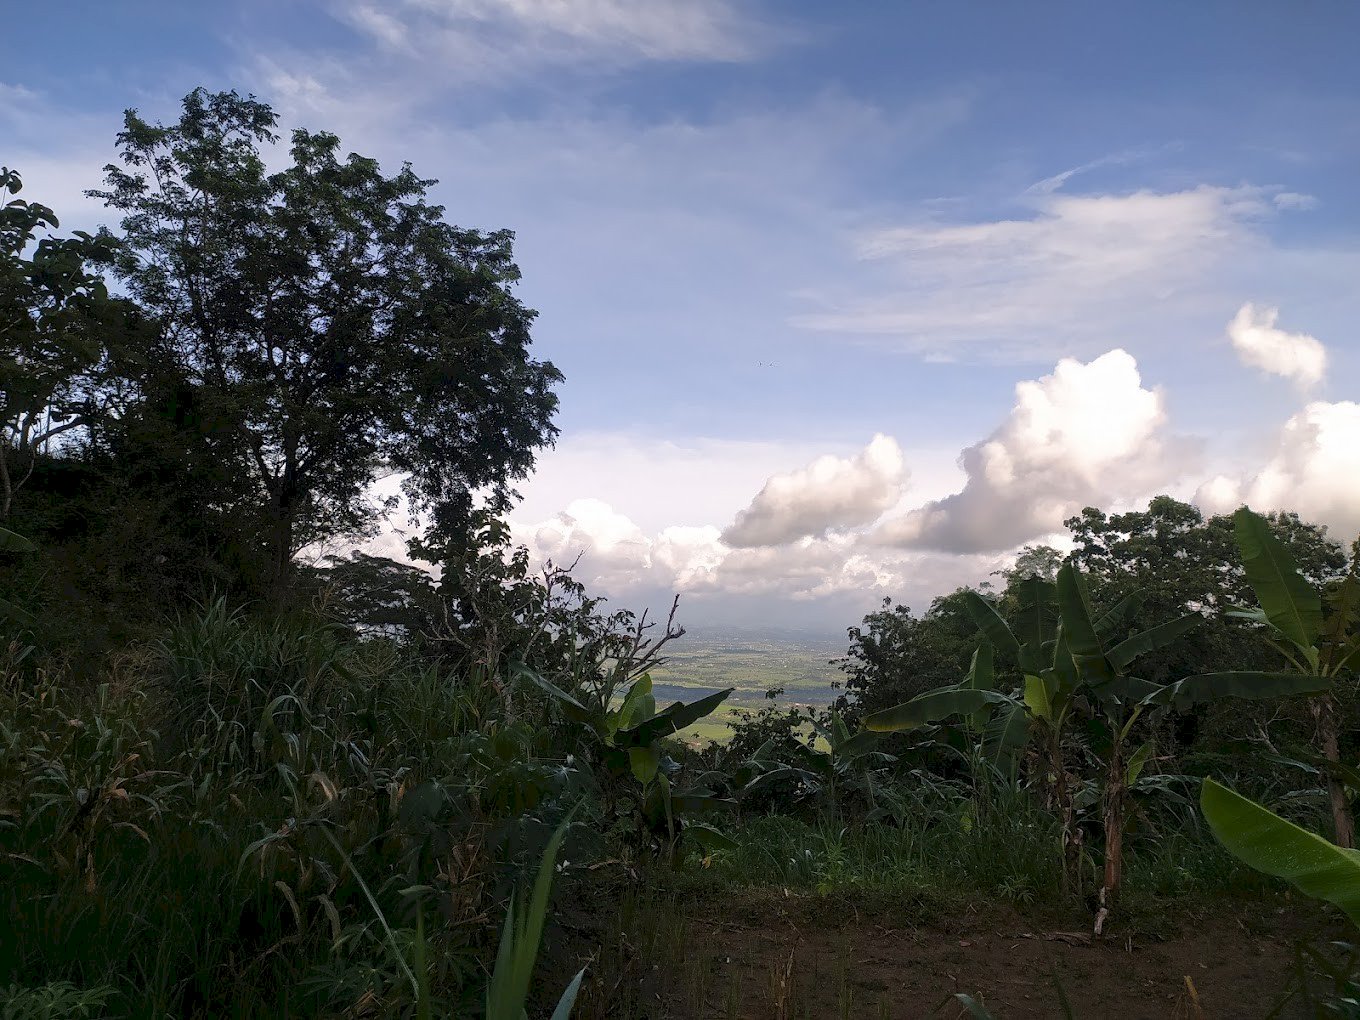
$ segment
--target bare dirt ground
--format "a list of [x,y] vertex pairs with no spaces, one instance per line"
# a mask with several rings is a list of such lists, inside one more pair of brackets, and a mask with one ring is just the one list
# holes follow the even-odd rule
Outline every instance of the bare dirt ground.
[[[1354,938],[1342,920],[1327,916],[1315,904],[1286,900],[1233,902],[1171,918],[1145,916],[1121,925],[1118,921],[1099,939],[1080,918],[1057,919],[994,905],[914,920],[909,909],[842,903],[828,897],[785,897],[776,892],[736,896],[686,907],[683,937],[670,949],[652,943],[637,966],[620,968],[597,956],[596,979],[583,1004],[582,1015],[707,1020],[711,1018],[959,1017],[971,1014],[952,994],[967,993],[997,1018],[1062,1018],[1064,994],[1075,1018],[1263,1017],[1270,1012],[1296,972],[1296,947],[1301,941],[1324,947],[1335,939]],[[1313,1016],[1312,1009],[1295,1000],[1279,1016]]]

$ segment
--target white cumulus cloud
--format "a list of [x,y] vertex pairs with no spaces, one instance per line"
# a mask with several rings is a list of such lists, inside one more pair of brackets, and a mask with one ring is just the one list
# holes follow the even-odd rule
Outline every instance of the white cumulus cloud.
[[1327,351],[1322,343],[1309,334],[1287,332],[1276,325],[1279,313],[1277,308],[1262,308],[1248,302],[1242,306],[1228,326],[1228,336],[1242,362],[1267,372],[1292,380],[1304,387],[1314,386],[1323,379],[1327,366]]
[[957,552],[1000,551],[1060,529],[1064,519],[1088,505],[1108,506],[1111,501],[1142,493],[1169,480],[1184,451],[1161,436],[1167,418],[1161,393],[1143,387],[1135,358],[1118,348],[1086,364],[1074,359],[1061,359],[1051,375],[1016,385],[1016,403],[1004,423],[986,440],[964,450],[960,461],[968,479],[962,491],[885,522],[874,537],[876,543]]
[[878,433],[860,453],[852,458],[820,457],[804,468],[771,477],[749,505],[722,534],[723,541],[733,547],[749,547],[783,545],[801,538],[820,536],[830,530],[861,526],[872,522],[898,501],[906,476],[901,448],[893,438]]
[[1194,501],[1210,512],[1229,512],[1244,503],[1260,511],[1279,510],[1298,512],[1303,519],[1326,524],[1336,539],[1347,543],[1360,534],[1360,403],[1346,401],[1311,403],[1288,420],[1281,431],[1273,457],[1257,472],[1241,478],[1219,475],[1200,487]]

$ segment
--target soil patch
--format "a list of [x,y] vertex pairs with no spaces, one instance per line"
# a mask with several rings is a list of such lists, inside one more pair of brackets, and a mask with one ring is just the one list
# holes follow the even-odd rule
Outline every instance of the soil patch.
[[[1309,903],[1288,899],[1232,902],[1175,917],[1144,916],[1095,938],[1082,918],[1063,918],[991,905],[948,913],[878,903],[761,892],[689,903],[653,920],[672,934],[617,935],[617,950],[598,949],[581,1016],[775,1020],[787,1018],[969,1016],[967,1006],[951,996],[967,993],[998,1018],[1063,1017],[1063,995],[1077,1018],[1260,1017],[1271,1011],[1296,973],[1297,946],[1305,941],[1319,947],[1354,935],[1343,920]],[[1279,1015],[1310,1016],[1313,1012],[1298,1000]],[[640,952],[632,965],[620,965],[621,952],[629,943]]]

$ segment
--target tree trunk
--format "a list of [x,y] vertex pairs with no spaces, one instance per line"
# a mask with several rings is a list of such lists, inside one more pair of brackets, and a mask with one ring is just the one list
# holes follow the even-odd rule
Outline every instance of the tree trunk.
[[1122,841],[1124,825],[1124,810],[1126,795],[1124,765],[1122,747],[1116,738],[1111,751],[1106,782],[1103,816],[1105,838],[1104,859],[1104,879],[1100,893],[1099,908],[1095,924],[1095,934],[1101,934],[1105,920],[1116,901],[1122,881]]
[[1070,892],[1077,888],[1080,866],[1080,833],[1077,829],[1072,796],[1068,786],[1066,772],[1062,754],[1060,734],[1055,732],[1050,743],[1049,756],[1049,766],[1053,771],[1053,796],[1062,821],[1062,857],[1064,890]]
[[[1327,777],[1329,797],[1334,826],[1334,841],[1338,846],[1349,849],[1353,848],[1355,840],[1354,821],[1349,805],[1344,784],[1334,773],[1329,772]],[[1327,761],[1340,763],[1338,731],[1334,699],[1329,695],[1314,698],[1310,706],[1316,723],[1318,742]]]

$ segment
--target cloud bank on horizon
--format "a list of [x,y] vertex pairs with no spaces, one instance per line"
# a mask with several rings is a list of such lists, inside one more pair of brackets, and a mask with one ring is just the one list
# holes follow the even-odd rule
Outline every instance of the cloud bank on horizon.
[[[579,499],[548,521],[515,527],[515,536],[541,560],[576,563],[590,581],[611,590],[672,590],[690,594],[763,595],[806,602],[846,593],[900,597],[905,590],[929,598],[912,579],[923,566],[931,582],[939,583],[941,562],[956,561],[956,584],[974,580],[1007,561],[1026,543],[1062,541],[1063,522],[1086,507],[1137,507],[1158,493],[1193,491],[1192,501],[1207,513],[1226,513],[1245,503],[1259,510],[1288,510],[1327,526],[1339,540],[1360,534],[1360,403],[1310,402],[1279,426],[1273,454],[1237,477],[1221,473],[1205,479],[1200,441],[1170,432],[1163,392],[1145,387],[1133,355],[1117,348],[1087,362],[1062,358],[1051,374],[1015,384],[1015,405],[990,436],[961,450],[958,461],[966,479],[961,490],[898,514],[889,513],[907,486],[908,470],[898,441],[880,433],[851,457],[823,455],[802,468],[773,475],[727,526],[669,527],[652,536],[600,500]],[[1295,365],[1300,336],[1273,329],[1274,313],[1250,347],[1236,341],[1244,323],[1256,315],[1249,304],[1226,327],[1243,364]],[[1326,351],[1316,339],[1305,336],[1308,363],[1325,362]]]
[[[1360,116],[1360,81],[1348,72],[1360,8],[1302,20],[1283,8],[1166,5],[1176,31],[1146,9],[1019,4],[977,20],[955,5],[842,8],[800,0],[310,0],[187,5],[151,0],[145,25],[100,7],[76,22],[38,5],[25,14],[32,30],[0,39],[0,154],[73,230],[103,221],[81,190],[97,186],[124,105],[164,119],[197,84],[258,92],[292,125],[336,131],[345,147],[435,178],[451,219],[467,226],[515,228],[524,300],[539,311],[535,348],[565,371],[559,447],[543,454],[510,523],[535,556],[568,563],[618,602],[659,601],[676,589],[710,619],[851,621],[887,594],[913,603],[985,577],[1024,544],[1052,539],[1081,507],[1130,508],[1165,490],[1217,513],[1240,504],[1299,511],[1346,539],[1360,531],[1360,291],[1360,204],[1353,187],[1360,135],[1337,129]],[[58,68],[19,41],[47,33],[70,55]],[[395,531],[378,548],[401,549]]]

